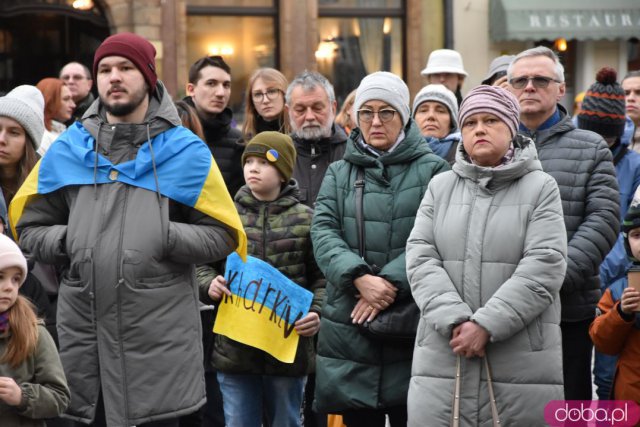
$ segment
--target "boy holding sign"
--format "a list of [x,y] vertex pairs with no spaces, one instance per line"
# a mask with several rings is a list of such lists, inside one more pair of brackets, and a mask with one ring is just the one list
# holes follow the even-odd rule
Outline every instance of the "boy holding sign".
[[[313,372],[315,356],[313,338],[320,326],[320,312],[325,293],[325,281],[315,262],[309,233],[313,214],[312,209],[300,203],[297,183],[291,177],[296,158],[296,152],[290,136],[276,132],[262,132],[249,141],[242,157],[245,184],[235,196],[235,202],[248,238],[248,254],[270,264],[294,282],[314,293],[310,311],[293,325],[300,338],[293,363],[284,363],[262,350],[241,343],[218,333],[216,337],[212,361],[217,371],[222,394],[226,425],[248,427],[261,425],[263,410],[272,426],[300,426],[300,412],[306,375]],[[208,294],[214,301],[233,296],[224,277],[218,275],[210,284]]]

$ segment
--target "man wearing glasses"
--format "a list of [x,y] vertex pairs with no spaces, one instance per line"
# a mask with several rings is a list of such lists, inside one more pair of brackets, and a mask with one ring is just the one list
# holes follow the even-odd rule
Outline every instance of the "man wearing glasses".
[[206,56],[196,61],[190,68],[186,88],[187,97],[183,99],[195,109],[202,125],[206,142],[222,174],[228,190],[232,197],[244,183],[241,160],[241,156],[244,148],[239,142],[242,136],[241,132],[232,126],[233,116],[232,110],[228,106],[231,93],[231,69],[221,56]]
[[[563,210],[568,239],[567,271],[561,291],[564,387],[566,400],[592,400],[591,366],[592,344],[588,334],[589,326],[594,318],[595,308],[600,296],[599,265],[615,243],[619,227],[619,194],[611,153],[605,141],[596,133],[575,128],[565,108],[557,102],[565,95],[564,69],[555,53],[546,47],[540,46],[522,52],[515,57],[507,71],[510,91],[518,98],[521,110],[519,132],[534,139],[544,171],[552,175],[558,184],[563,204]],[[529,325],[532,347],[543,338],[535,336],[545,331],[540,325]]]
[[61,69],[59,77],[69,89],[76,107],[71,119],[64,125],[69,126],[76,120],[80,120],[87,109],[94,102],[94,97],[91,91],[93,82],[89,68],[78,62],[70,62]]

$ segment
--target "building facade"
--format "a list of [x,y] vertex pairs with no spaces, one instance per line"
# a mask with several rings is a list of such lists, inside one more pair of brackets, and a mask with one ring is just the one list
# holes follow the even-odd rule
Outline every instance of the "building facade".
[[525,49],[539,45],[547,45],[558,52],[565,67],[567,90],[563,103],[571,112],[574,96],[594,83],[597,70],[604,66],[610,66],[618,70],[619,80],[630,70],[640,69],[640,53],[638,39],[640,35],[640,2],[636,0],[538,0],[534,1],[512,0],[487,0],[459,1],[454,2],[454,48],[462,54],[469,76],[462,92],[467,91],[482,81],[492,59],[503,54],[516,54]]
[[402,76],[413,95],[426,83],[420,74],[431,50],[447,47],[461,52],[469,76],[463,87],[463,94],[482,81],[492,59],[501,54],[512,54],[541,43],[559,49],[567,72],[567,95],[564,102],[570,107],[572,96],[590,85],[598,68],[605,65],[616,67],[622,77],[628,69],[639,69],[640,2],[636,0],[562,0],[464,0],[19,0],[0,0],[0,91],[6,91],[19,84],[36,82],[43,77],[54,76],[67,61],[78,60],[90,67],[95,49],[108,34],[126,31],[136,32],[152,41],[158,52],[158,73],[174,98],[183,97],[189,66],[203,55],[222,55],[232,68],[232,90],[231,107],[241,121],[243,94],[248,77],[255,68],[266,66],[278,68],[289,78],[306,69],[321,71],[334,83],[339,102],[355,87],[363,76],[373,71],[388,70]]
[[[319,70],[334,82],[339,102],[355,87],[363,76],[373,71],[389,70],[403,77],[415,94],[423,84],[419,71],[423,68],[429,51],[443,45],[446,1],[440,0],[22,0],[18,3],[11,0],[0,0],[0,61],[5,55],[5,68],[0,70],[0,90],[5,91],[18,84],[35,82],[43,77],[55,75],[63,64],[76,59],[90,67],[93,52],[103,38],[113,33],[129,31],[142,35],[154,44],[158,53],[158,73],[173,96],[177,98],[184,94],[189,66],[197,59],[205,55],[222,55],[232,68],[232,107],[237,114],[241,111],[242,94],[248,77],[256,67],[266,66],[279,68],[289,79],[305,69]],[[35,69],[28,66],[36,60],[23,45],[43,45],[38,51],[48,52],[47,60]],[[27,28],[36,19],[38,28]],[[23,28],[25,35],[19,35],[18,28]]]

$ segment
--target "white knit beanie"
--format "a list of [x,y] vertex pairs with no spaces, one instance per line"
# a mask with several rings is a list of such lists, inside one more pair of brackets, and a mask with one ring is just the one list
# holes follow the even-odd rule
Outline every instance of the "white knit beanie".
[[[406,125],[410,118],[410,111],[409,107],[410,99],[409,89],[402,79],[390,72],[379,71],[365,76],[358,87],[356,93],[353,110],[357,112],[363,104],[371,100],[377,100],[385,102],[393,107],[398,111],[401,117],[403,125]],[[358,114],[356,112],[356,123],[360,126]]]
[[421,104],[427,101],[433,101],[438,102],[446,106],[450,114],[451,128],[452,132],[458,129],[458,123],[457,119],[458,115],[458,105],[454,94],[442,84],[431,84],[422,88],[418,93],[414,99],[412,111],[412,114],[415,118],[415,113]]
[[44,122],[44,112],[45,104],[43,95],[35,86],[27,85],[22,85],[13,89],[5,96],[0,98],[0,116],[8,117],[18,122],[26,131],[33,143],[35,151],[39,148],[44,132],[45,127]]
[[18,267],[22,272],[22,277],[21,286],[26,279],[28,270],[27,266],[27,262],[22,252],[16,243],[6,235],[0,233],[0,271],[10,267]]

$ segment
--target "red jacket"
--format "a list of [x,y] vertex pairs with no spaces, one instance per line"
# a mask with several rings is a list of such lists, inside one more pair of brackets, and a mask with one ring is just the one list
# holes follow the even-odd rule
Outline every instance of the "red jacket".
[[631,321],[627,321],[621,317],[618,307],[621,301],[615,301],[609,288],[599,301],[598,306],[602,314],[596,317],[592,323],[589,332],[596,349],[602,353],[619,356],[614,379],[613,398],[617,400],[632,400],[640,403],[640,329],[635,327],[635,315]]

